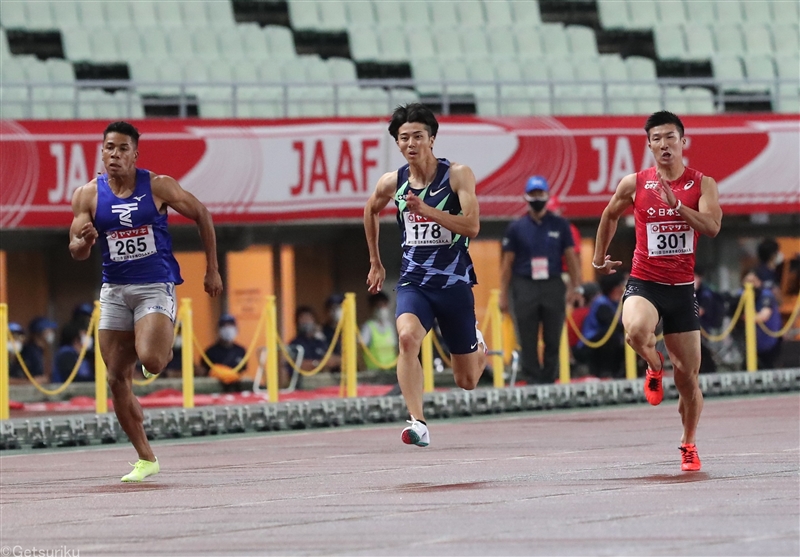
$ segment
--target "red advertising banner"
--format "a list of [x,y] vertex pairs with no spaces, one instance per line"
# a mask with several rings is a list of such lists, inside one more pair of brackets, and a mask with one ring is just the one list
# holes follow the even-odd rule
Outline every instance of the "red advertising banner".
[[[311,120],[158,120],[133,121],[141,133],[138,166],[172,176],[208,206],[219,224],[360,219],[365,202],[379,177],[405,163],[381,119]],[[442,117],[435,154],[470,166],[476,175],[482,219],[506,219],[522,214],[526,208],[521,196],[527,178],[535,173],[545,176],[560,199],[566,216],[598,218],[621,178],[654,164],[642,129],[644,117],[564,117],[508,118]],[[684,154],[686,164],[717,180],[721,203],[726,214],[800,213],[800,116],[755,114],[685,117],[687,144]],[[73,191],[104,170],[99,154],[105,121],[0,121],[0,228],[66,227],[72,218],[70,203]]]

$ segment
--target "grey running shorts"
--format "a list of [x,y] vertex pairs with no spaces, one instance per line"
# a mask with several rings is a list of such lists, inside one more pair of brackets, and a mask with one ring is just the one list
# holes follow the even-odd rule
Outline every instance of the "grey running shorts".
[[174,324],[176,314],[175,285],[171,283],[121,284],[112,284],[104,283],[101,288],[100,298],[101,310],[99,329],[123,331],[134,331],[134,323],[149,313],[161,313],[169,317]]

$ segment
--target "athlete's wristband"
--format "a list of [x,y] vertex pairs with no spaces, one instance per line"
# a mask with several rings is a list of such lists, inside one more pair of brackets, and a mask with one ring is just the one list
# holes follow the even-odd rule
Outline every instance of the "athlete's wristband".
[[682,201],[680,200],[678,200],[678,202],[676,206],[675,206],[673,210],[676,212],[678,212],[682,207]]
[[605,268],[606,264],[605,260],[603,264],[603,265],[598,266],[592,261],[591,263],[594,269],[601,269]]

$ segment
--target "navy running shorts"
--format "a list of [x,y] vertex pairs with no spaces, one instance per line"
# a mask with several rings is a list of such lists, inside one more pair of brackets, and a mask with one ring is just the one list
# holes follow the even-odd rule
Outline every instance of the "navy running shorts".
[[411,313],[418,317],[427,332],[433,327],[435,318],[438,322],[443,338],[452,354],[467,354],[477,351],[476,321],[474,307],[474,298],[471,285],[462,284],[442,289],[429,289],[409,284],[397,287],[396,306],[396,317],[406,313]]
[[647,281],[631,277],[628,281],[623,297],[623,301],[631,296],[640,296],[651,302],[656,309],[663,322],[663,331],[664,335],[692,331],[700,329],[698,311],[693,284],[679,285],[670,285]]

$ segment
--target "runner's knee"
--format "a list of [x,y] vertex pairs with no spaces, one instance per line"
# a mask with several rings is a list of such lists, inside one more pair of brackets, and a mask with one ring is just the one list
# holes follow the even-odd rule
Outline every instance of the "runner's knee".
[[693,373],[684,371],[683,369],[676,366],[674,377],[674,382],[679,393],[689,393],[699,388],[698,381],[698,376],[696,371]]
[[646,330],[645,328],[633,325],[630,329],[626,331],[626,342],[633,348],[641,347],[647,345],[651,337],[652,333]]
[[422,340],[416,332],[406,329],[402,329],[398,331],[398,341],[400,352],[410,352],[412,353],[419,352]]
[[139,358],[144,368],[153,373],[160,373],[166,366],[169,363],[168,354],[158,353],[154,351],[143,351],[145,353],[139,354]]
[[456,385],[460,388],[467,390],[471,390],[475,389],[478,383],[478,377],[473,378],[473,377],[467,374],[460,374],[458,375],[454,375]]

